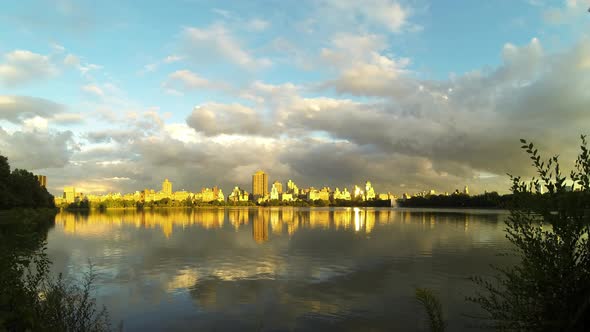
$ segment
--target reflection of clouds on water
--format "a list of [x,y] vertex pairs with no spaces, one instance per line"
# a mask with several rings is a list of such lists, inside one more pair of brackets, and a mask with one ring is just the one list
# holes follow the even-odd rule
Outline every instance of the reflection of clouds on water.
[[[49,235],[49,254],[61,270],[75,275],[91,258],[99,272],[100,300],[112,308],[115,319],[125,318],[130,331],[149,320],[151,329],[183,328],[180,322],[190,321],[192,327],[213,328],[221,321],[222,326],[256,330],[255,322],[263,322],[267,328],[284,329],[298,328],[338,330],[370,327],[377,331],[404,317],[417,317],[411,294],[415,286],[441,288],[443,303],[452,303],[449,315],[458,319],[465,294],[466,277],[500,259],[495,256],[497,247],[504,243],[502,215],[380,209],[231,208],[190,210],[178,209],[139,212],[122,210],[82,215],[62,213],[56,218],[57,226]],[[405,319],[404,328],[416,330],[416,320]],[[166,310],[166,318],[156,312]]]

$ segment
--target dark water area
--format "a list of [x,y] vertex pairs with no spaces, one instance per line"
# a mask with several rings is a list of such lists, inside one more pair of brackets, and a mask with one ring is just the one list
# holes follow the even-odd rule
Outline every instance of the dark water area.
[[427,331],[424,313],[414,298],[415,287],[426,287],[438,292],[451,331],[473,331],[474,321],[464,315],[477,313],[477,308],[464,300],[476,290],[468,276],[493,274],[490,264],[502,265],[513,262],[514,258],[497,255],[510,249],[503,230],[506,211],[464,210],[313,208],[222,208],[193,210],[173,209],[142,212],[119,210],[81,214],[62,212],[56,216],[56,224],[48,234],[48,251],[55,272],[79,278],[91,260],[97,275],[97,296],[99,303],[107,306],[115,327],[121,322],[126,331]]

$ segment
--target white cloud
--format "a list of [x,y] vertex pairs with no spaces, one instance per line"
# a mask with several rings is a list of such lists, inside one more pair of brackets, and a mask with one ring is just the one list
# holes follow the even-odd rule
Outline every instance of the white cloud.
[[580,19],[585,19],[588,14],[588,8],[590,4],[587,0],[565,0],[562,7],[552,7],[544,11],[544,18],[547,23],[559,25],[562,24],[574,24],[577,26],[589,25],[585,21]]
[[260,19],[256,18],[258,19],[253,19],[247,22],[246,25],[247,28],[254,31],[263,31],[267,29],[270,25],[270,22]]
[[163,62],[168,64],[171,63],[180,61],[184,58],[182,56],[176,55],[170,55],[163,59]]
[[364,1],[346,0],[326,0],[325,3],[329,9],[338,12],[332,14],[340,17],[343,15],[355,18],[360,16],[370,23],[387,28],[389,31],[397,33],[401,31],[407,26],[409,17],[411,13],[410,9],[401,5],[398,1],[392,0],[368,0]]
[[387,94],[398,84],[397,82],[402,75],[408,72],[407,68],[411,60],[407,58],[396,58],[380,53],[386,49],[386,44],[382,37],[375,35],[358,35],[342,34],[334,37],[331,48],[322,49],[321,57],[326,65],[335,69],[339,77],[329,82],[337,91],[358,94],[380,95]]
[[101,88],[95,84],[87,84],[89,85],[84,85],[82,88],[83,91],[98,97],[104,97],[105,94],[102,88]]
[[13,123],[21,123],[25,120],[38,116],[45,117],[50,117],[55,114],[62,113],[65,108],[64,106],[45,99],[23,96],[0,95],[0,120],[6,120]]
[[264,121],[257,112],[253,109],[243,105],[234,103],[230,104],[208,103],[196,107],[187,119],[187,124],[198,132],[202,133],[208,136],[215,136],[223,134],[236,134],[259,135],[268,130]]
[[200,89],[214,89],[227,90],[230,88],[227,84],[220,82],[212,82],[191,71],[185,69],[176,71],[168,75],[167,79],[162,83],[162,87],[167,93],[181,95],[183,92]]
[[26,50],[15,50],[4,55],[4,62],[0,64],[0,83],[8,87],[12,87],[41,80],[53,76],[57,73],[57,69],[50,60],[49,57]]
[[57,43],[50,43],[51,48],[57,53],[63,53],[65,51],[65,47]]
[[72,54],[68,54],[64,59],[64,64],[69,66],[78,67],[80,64],[80,58]]
[[186,45],[192,58],[201,58],[206,55],[211,59],[215,59],[220,56],[239,66],[249,69],[257,69],[270,66],[272,63],[268,58],[257,58],[248,51],[242,48],[240,44],[224,26],[219,24],[215,24],[205,28],[201,28],[189,27],[185,28],[183,32],[187,42]]
[[164,58],[164,59],[151,63],[145,65],[142,70],[139,71],[139,74],[143,74],[156,71],[162,64],[169,64],[183,60],[184,58],[183,56],[175,55],[169,55]]

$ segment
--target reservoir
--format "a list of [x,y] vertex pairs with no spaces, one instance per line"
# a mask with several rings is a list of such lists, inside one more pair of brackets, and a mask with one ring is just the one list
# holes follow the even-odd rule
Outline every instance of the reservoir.
[[260,208],[237,208],[165,209],[141,211],[127,210],[82,213],[60,212],[48,236],[48,254],[53,263],[52,271],[79,279],[91,263],[97,275],[96,292],[98,303],[106,306],[115,327],[122,325],[125,331],[428,331],[424,311],[414,298],[415,289],[420,286],[434,290],[442,303],[449,331],[474,330],[469,327],[478,322],[466,316],[479,313],[478,308],[464,299],[474,294],[476,287],[468,278],[475,275],[488,276],[494,273],[490,265],[503,265],[517,261],[512,257],[498,255],[511,249],[504,232],[507,212],[491,210],[451,210],[375,208],[296,208],[290,207]]

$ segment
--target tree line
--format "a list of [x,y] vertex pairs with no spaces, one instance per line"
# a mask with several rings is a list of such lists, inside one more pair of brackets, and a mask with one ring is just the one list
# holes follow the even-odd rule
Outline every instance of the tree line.
[[14,208],[54,208],[54,197],[42,186],[39,183],[36,176],[32,173],[23,169],[15,169],[11,171],[8,159],[4,156],[0,155],[0,210],[6,210]]
[[510,208],[513,198],[512,194],[501,195],[496,192],[491,192],[478,195],[457,194],[447,195],[437,195],[417,196],[406,199],[401,199],[397,201],[398,205],[402,207],[417,207],[440,208]]

